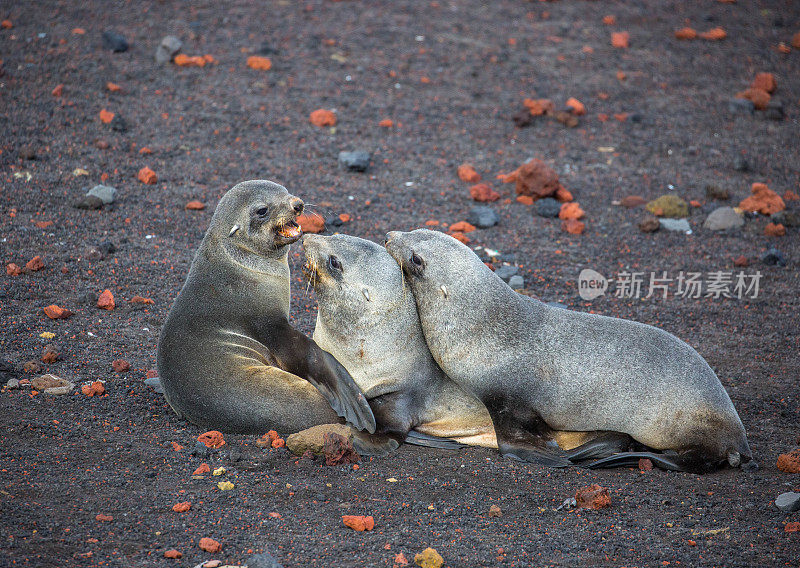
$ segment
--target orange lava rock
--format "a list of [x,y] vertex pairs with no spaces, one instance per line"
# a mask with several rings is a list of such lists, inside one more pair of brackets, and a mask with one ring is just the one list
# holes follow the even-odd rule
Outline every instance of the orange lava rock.
[[795,201],[800,200],[800,195],[796,194],[798,193],[788,190],[783,194],[783,200],[786,201]]
[[182,513],[188,511],[191,507],[191,503],[189,502],[180,502],[173,505],[172,510],[175,512]]
[[129,371],[131,367],[130,363],[128,361],[121,359],[117,359],[112,362],[112,367],[115,372],[122,373]]
[[149,304],[151,305],[155,303],[152,299],[143,297],[138,295],[134,295],[129,301],[130,303],[139,304]]
[[628,48],[630,36],[628,32],[615,32],[611,34],[611,43],[613,47],[618,48]]
[[568,219],[563,221],[561,226],[562,230],[568,233],[573,234],[582,234],[585,229],[585,225],[583,222],[573,219]]
[[789,473],[800,473],[800,449],[796,449],[788,453],[779,455],[777,462],[777,468],[782,471]]
[[26,268],[30,271],[36,271],[40,270],[45,266],[40,256],[37,255],[30,260],[26,264]]
[[569,202],[573,200],[573,196],[571,192],[564,188],[563,186],[559,186],[554,195],[557,201],[564,203]]
[[98,381],[95,381],[89,384],[84,384],[81,388],[81,392],[88,397],[101,396],[105,393],[105,388],[102,382]]
[[740,255],[733,260],[734,266],[739,267],[745,267],[749,265],[749,259],[743,255]]
[[115,115],[115,113],[105,110],[107,109],[102,109],[99,114],[100,119],[102,123],[107,124],[111,123]]
[[323,437],[323,454],[325,457],[325,462],[327,466],[346,465],[360,462],[360,456],[357,452],[348,438],[333,432],[326,432]]
[[220,552],[222,547],[220,543],[213,539],[208,537],[202,537],[199,542],[199,547],[203,550],[210,553],[216,553]]
[[392,120],[387,118],[380,121],[379,123],[379,127],[390,128],[394,126],[394,124]]
[[799,49],[800,49],[800,32],[798,32],[793,35],[791,43],[792,47]]
[[222,447],[226,444],[222,433],[218,431],[208,431],[198,436],[197,440],[203,443],[207,447],[213,449],[217,449]]
[[449,232],[448,234],[457,240],[463,243],[464,244],[469,244],[470,240],[464,233],[455,231],[457,232]]
[[312,124],[319,127],[334,126],[337,121],[336,115],[332,111],[323,109],[317,109],[311,113],[309,119]]
[[96,520],[99,521],[104,522],[108,522],[113,521],[113,516],[100,513],[95,516]]
[[350,221],[351,220],[351,216],[349,214],[343,213],[338,216],[339,220],[343,223],[346,223]]
[[751,187],[751,195],[740,202],[739,207],[743,210],[757,212],[766,215],[770,215],[785,209],[785,204],[782,198],[776,193],[768,188],[767,184],[761,183],[753,183]]
[[205,204],[201,202],[196,200],[192,200],[192,201],[187,202],[185,206],[185,209],[190,210],[204,210],[205,208]]
[[585,105],[581,102],[575,98],[569,98],[565,103],[567,107],[569,107],[572,114],[580,116],[586,114]]
[[637,195],[630,195],[623,198],[620,202],[621,205],[627,208],[631,208],[640,206],[645,204],[646,200],[642,197]]
[[607,489],[597,484],[593,484],[579,489],[575,495],[578,508],[599,509],[610,506],[611,500]]
[[788,533],[800,532],[800,522],[790,522],[785,525],[785,532]]
[[281,448],[285,447],[285,440],[282,438],[278,438],[274,440],[271,443],[272,448]]
[[645,472],[653,470],[654,467],[652,461],[648,458],[641,458],[638,462],[638,466],[640,471]]
[[35,224],[36,227],[42,229],[49,227],[53,225],[53,221],[49,220],[47,221],[37,221]]
[[21,274],[22,272],[22,268],[17,265],[13,263],[10,263],[6,265],[6,271],[8,276],[17,276]]
[[142,155],[149,155],[153,153],[151,149],[149,147],[145,146],[144,146],[139,150],[139,154]]
[[272,66],[272,62],[268,57],[258,56],[251,56],[247,58],[247,66],[253,69],[260,70],[269,70]]
[[536,199],[553,195],[561,185],[557,173],[549,167],[542,160],[534,159],[519,167],[519,168],[504,178],[506,182],[515,181],[515,185],[516,193],[520,195],[528,195]]
[[394,556],[393,563],[395,568],[406,566],[409,564],[409,561],[405,555],[401,552]]
[[189,56],[185,54],[180,53],[174,56],[173,61],[175,65],[189,67],[193,66],[202,67],[206,65],[207,61],[205,57],[201,56]]
[[697,546],[697,542],[693,540],[689,539],[688,541],[687,539],[687,544],[690,546]]
[[494,191],[489,185],[482,183],[470,187],[470,194],[473,200],[481,202],[494,202],[500,198],[500,194]]
[[122,90],[121,86],[115,83],[111,82],[107,82],[106,85],[106,89],[110,92],[118,92]]
[[149,185],[155,184],[157,181],[157,177],[154,171],[146,166],[139,170],[137,177],[138,180],[143,183]]
[[360,532],[372,530],[374,527],[374,520],[372,516],[344,515],[342,518],[344,525],[356,531]]
[[73,28],[71,31],[72,34],[79,35],[83,35],[86,33],[85,29],[81,28]]
[[195,469],[192,475],[204,475],[210,473],[210,465],[204,462],[200,466]]
[[171,549],[164,552],[164,556],[165,558],[174,559],[178,559],[182,558],[182,553],[174,549]]
[[319,214],[313,213],[303,214],[297,217],[296,221],[300,226],[303,232],[308,233],[321,233],[325,228],[325,223],[323,218]]
[[711,41],[718,41],[726,38],[727,34],[723,28],[717,27],[718,28],[713,28],[705,32],[699,34],[700,38]]
[[616,77],[619,81],[623,81],[627,79],[627,74],[623,71],[620,70],[616,72]]
[[209,64],[213,64],[216,63],[216,60],[212,55],[208,54],[204,54],[202,57],[205,62]]
[[14,26],[11,20],[6,19],[1,22],[0,21],[0,26],[4,29],[10,29]]
[[[58,360],[61,354],[51,345],[45,346],[45,348],[43,353],[41,357],[41,361],[48,364],[52,364]],[[57,384],[52,386],[58,386]]]
[[768,223],[765,228],[764,234],[768,236],[774,236],[776,237],[785,236],[786,232],[784,225],[772,223]]
[[582,210],[577,202],[570,202],[562,204],[559,214],[559,218],[563,220],[567,220],[571,219],[576,220],[581,219],[586,213]]
[[69,310],[54,304],[43,308],[43,310],[46,316],[51,319],[66,319],[70,317],[74,313]]
[[691,200],[689,203],[690,206],[697,208],[702,206],[701,202],[697,200]]
[[450,231],[465,233],[473,232],[476,228],[475,226],[469,223],[464,221],[460,221],[451,225],[449,228]]
[[519,195],[516,197],[516,201],[525,205],[531,205],[534,203],[534,199],[532,197],[525,195]]
[[171,442],[171,443],[173,451],[179,452],[183,450],[184,447],[176,442]]
[[477,173],[473,166],[467,163],[459,165],[457,169],[457,174],[460,180],[469,183],[476,183],[481,180],[481,175]]
[[763,90],[771,94],[776,90],[777,84],[773,74],[765,72],[757,73],[751,85],[752,88]]
[[110,290],[106,289],[100,295],[97,302],[97,307],[102,309],[111,310],[115,309],[115,303],[113,294]]
[[615,16],[611,15],[607,15],[602,18],[602,20],[603,24],[608,25],[615,25],[617,20]]
[[762,110],[766,109],[767,105],[771,99],[771,95],[766,91],[762,89],[753,88],[751,87],[744,91],[737,93],[735,97],[747,99],[752,101],[756,109]]
[[534,116],[548,115],[555,112],[555,105],[550,99],[533,99],[527,98],[523,100],[523,105],[529,110],[530,114]]
[[615,112],[614,117],[617,121],[624,122],[626,121],[628,117],[628,113],[623,112],[621,113],[616,113]]
[[63,84],[59,84],[51,91],[51,95],[55,97],[61,97],[63,93],[63,89],[64,85]]
[[675,31],[674,34],[675,38],[679,40],[692,40],[696,38],[699,34],[693,28],[685,27]]

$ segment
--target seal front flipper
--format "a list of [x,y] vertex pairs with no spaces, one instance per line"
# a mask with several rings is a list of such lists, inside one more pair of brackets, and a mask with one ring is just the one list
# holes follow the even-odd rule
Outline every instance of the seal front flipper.
[[366,397],[345,368],[329,353],[321,349],[314,341],[291,327],[286,321],[285,325],[270,329],[270,335],[281,339],[270,343],[268,347],[281,368],[308,381],[317,388],[330,404],[334,411],[357,429],[374,433],[376,428],[375,418]]
[[458,441],[447,438],[432,436],[413,430],[408,432],[405,442],[409,444],[442,449],[453,450],[469,447],[469,446]]
[[401,444],[401,440],[397,435],[371,434],[355,431],[352,441],[353,446],[360,455],[367,456],[383,457],[397,450]]

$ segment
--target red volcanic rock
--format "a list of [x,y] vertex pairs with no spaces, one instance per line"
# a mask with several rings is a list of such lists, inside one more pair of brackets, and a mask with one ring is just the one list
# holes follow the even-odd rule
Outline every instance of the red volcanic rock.
[[610,506],[611,500],[607,489],[597,484],[593,484],[579,489],[575,495],[578,508],[599,509]]

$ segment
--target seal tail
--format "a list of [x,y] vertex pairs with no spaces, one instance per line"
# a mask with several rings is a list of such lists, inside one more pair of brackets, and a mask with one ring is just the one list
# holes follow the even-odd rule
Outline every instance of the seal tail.
[[408,432],[405,442],[413,445],[450,450],[455,450],[468,447],[467,445],[451,439],[432,436],[412,430]]

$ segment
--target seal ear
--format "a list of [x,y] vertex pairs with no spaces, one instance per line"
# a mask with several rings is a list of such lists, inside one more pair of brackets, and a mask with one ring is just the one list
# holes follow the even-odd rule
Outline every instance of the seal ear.
[[368,302],[370,301],[370,296],[369,291],[367,288],[363,288],[362,291],[362,293]]
[[230,231],[228,236],[231,237],[239,230],[240,230],[240,226],[238,224],[234,224],[236,225],[233,225]]

